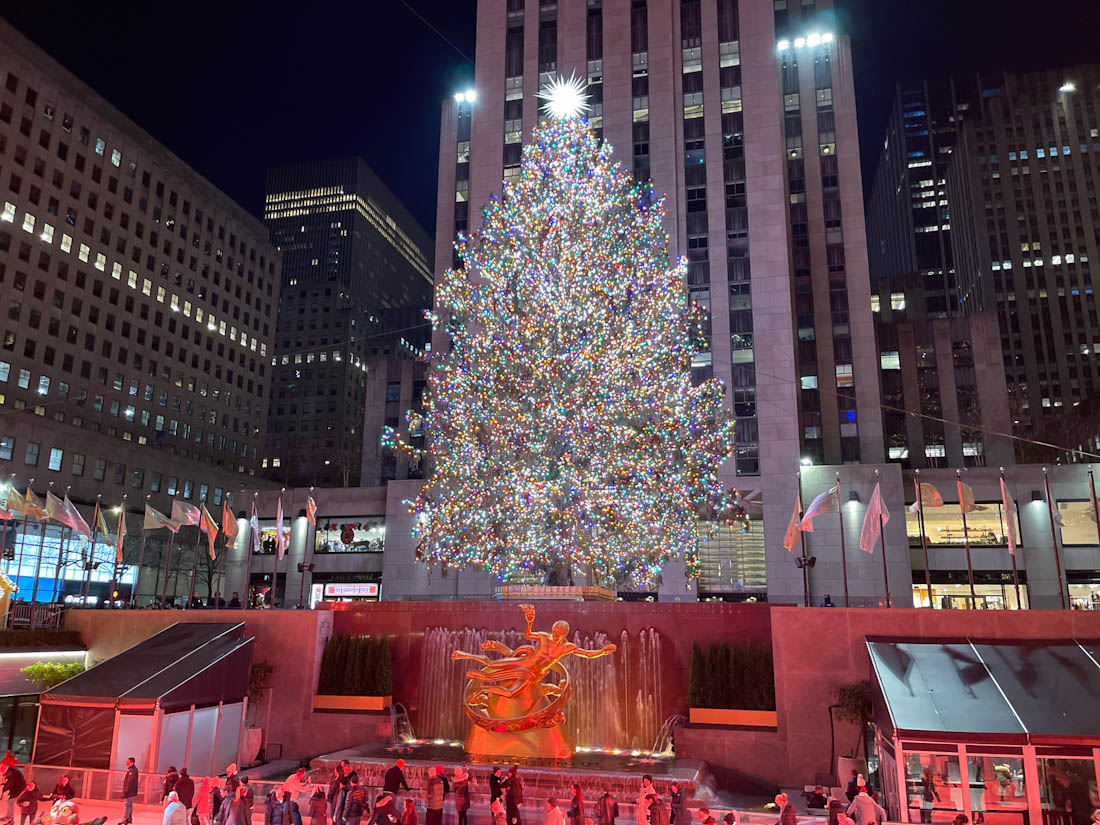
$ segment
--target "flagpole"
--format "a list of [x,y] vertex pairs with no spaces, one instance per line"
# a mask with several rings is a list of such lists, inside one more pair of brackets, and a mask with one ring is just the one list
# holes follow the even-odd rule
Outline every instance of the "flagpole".
[[[36,564],[34,582],[32,588],[32,596],[31,600],[32,606],[32,630],[33,628],[33,606],[36,602],[37,594],[38,582],[41,570],[42,558],[44,551],[44,545],[47,519],[40,520],[40,541]],[[34,479],[30,478],[27,489],[31,490]],[[52,488],[52,482],[47,486]]]
[[98,530],[98,522],[101,515],[101,494],[97,494],[97,500],[93,517],[90,557],[89,562],[85,564],[85,571],[82,589],[82,599],[81,604],[86,607],[90,583],[90,578],[92,566],[95,558],[95,547]]
[[962,517],[965,550],[967,562],[969,587],[971,600],[971,609],[976,609],[976,594],[971,552],[968,534],[968,529],[966,515],[966,503],[962,494],[961,470],[956,470],[957,489],[960,501],[960,510]]
[[[13,593],[13,599],[18,596],[19,588],[19,577],[21,576],[23,556],[27,540],[27,535],[29,524],[29,519],[25,511],[22,513],[24,522],[23,527],[23,538],[19,545],[19,550],[17,560],[17,567],[15,585],[15,593]],[[10,475],[11,489],[15,489],[15,472]]]
[[1097,499],[1094,475],[1093,471],[1093,467],[1090,463],[1088,473],[1090,484],[1090,498],[1091,496],[1094,512],[1094,517],[1097,528],[1098,536],[1100,536],[1100,503]]
[[[246,561],[245,602],[245,609],[251,608],[251,576],[252,556],[253,546],[255,539],[252,528],[252,519],[249,520],[249,527],[248,552]],[[256,499],[258,495],[258,491],[253,493],[252,512],[254,518],[256,514]]]
[[131,601],[132,607],[137,607],[137,602],[139,594],[140,577],[142,572],[147,533],[144,522],[145,515],[149,507],[149,501],[152,495],[147,493],[145,505],[146,510],[143,513],[143,522],[142,535],[139,553],[139,558],[135,578]]
[[171,567],[171,558],[176,531],[170,530],[170,539],[167,551],[165,566],[165,572],[161,597],[161,608],[165,609],[167,605],[167,591],[168,583]]
[[1044,485],[1048,508],[1048,513],[1050,521],[1051,533],[1055,557],[1059,591],[1061,600],[1062,609],[1067,609],[1066,593],[1066,589],[1063,584],[1061,558],[1056,528],[1053,505],[1050,489],[1048,473],[1048,469],[1045,465],[1042,469],[1044,474]]
[[[315,547],[316,528],[315,519],[315,513],[311,516],[310,509],[314,487],[310,486],[307,499],[307,531],[306,540],[303,545],[303,559],[300,580],[299,609],[303,609],[304,605],[304,587],[307,563],[306,559],[307,555],[307,551],[310,546],[310,532],[309,525],[313,526],[312,536]],[[803,547],[803,556],[804,554],[804,545]]]
[[923,508],[923,498],[919,479],[920,469],[915,469],[914,473],[916,493],[916,498],[918,505],[918,521],[925,568],[926,585],[930,609],[934,609],[932,588],[928,550],[928,539],[926,535],[926,531]]
[[[193,553],[193,563],[190,578],[186,608],[190,610],[193,603],[198,554],[199,550],[199,543],[203,533],[203,529],[201,525],[204,519],[200,511],[200,521]],[[200,500],[200,507],[205,511],[205,497]]]
[[842,572],[844,591],[845,607],[849,607],[850,604],[846,560],[846,544],[844,534],[843,509],[840,482],[840,474],[838,470],[835,474],[838,515],[840,523],[840,544],[841,550]]
[[888,568],[886,554],[885,532],[883,518],[882,519],[881,489],[879,479],[879,468],[875,469],[876,486],[878,490],[879,500],[880,503],[878,516],[882,555],[884,578],[884,583],[886,595],[886,604],[887,608],[892,607],[891,597],[889,589]]
[[[116,540],[116,551],[112,563],[112,575],[109,595],[110,605],[109,609],[115,609],[115,594],[118,589],[118,585],[121,549],[123,537],[121,528],[119,534]],[[124,522],[127,496],[125,493],[119,506],[119,521],[120,527]]]
[[[59,541],[58,560],[51,599],[51,604],[56,603],[61,589],[61,570],[63,563],[67,564],[67,560],[68,552],[72,549],[67,545],[71,544],[73,529],[70,525],[63,541]],[[71,484],[66,489],[65,496],[67,500],[71,488]],[[64,556],[61,552],[64,547]]]
[[[1017,609],[1022,609],[1022,602],[1020,596],[1020,589],[1017,562],[1014,551],[1010,553],[1012,565],[1014,586],[1017,603]],[[1005,468],[1000,466],[1000,479],[1003,486],[1005,482]],[[1010,515],[1007,512],[1004,514],[1006,518]]]
[[[808,568],[806,562],[807,558],[805,540],[805,533],[799,528],[801,547],[802,567],[804,590],[804,606],[810,607],[810,595],[808,575]],[[798,505],[799,523],[804,515],[803,511],[801,477],[801,471],[795,473],[798,489]]]
[[223,564],[223,559],[228,547],[227,537],[224,531],[224,509],[223,509],[222,540],[223,543],[222,552],[218,554],[217,562],[218,560],[217,578],[215,587],[214,602],[214,609],[220,608]]

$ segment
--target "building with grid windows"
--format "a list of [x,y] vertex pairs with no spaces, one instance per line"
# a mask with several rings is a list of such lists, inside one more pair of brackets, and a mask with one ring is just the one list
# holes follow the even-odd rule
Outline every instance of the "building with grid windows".
[[1088,65],[1063,70],[1004,76],[1002,84],[988,89],[963,123],[947,174],[947,195],[952,205],[954,254],[963,312],[993,311],[1000,320],[1001,351],[1010,395],[1013,424],[1020,434],[1041,434],[1045,423],[1063,407],[1072,407],[1100,392],[1100,327],[1097,298],[1100,282],[1097,245],[1100,237],[1100,66]]
[[218,508],[224,495],[255,474],[262,462],[280,261],[264,226],[6,23],[0,22],[0,283],[4,314],[0,320],[0,472],[13,475],[21,491],[32,477],[39,496],[51,482],[53,491],[89,508],[100,493],[104,504],[117,505],[126,493],[129,511],[140,513],[147,496],[155,508],[169,510],[172,496]]
[[[268,444],[267,475],[289,485],[329,484],[343,486],[382,482],[397,477],[397,465],[378,456],[377,443],[381,430],[374,419],[385,417],[374,402],[368,411],[368,361],[387,371],[389,358],[400,372],[400,361],[424,357],[429,331],[422,312],[431,305],[432,258],[430,238],[363,160],[355,157],[277,167],[268,173],[264,215],[273,242],[284,255]],[[362,465],[367,450],[368,466]]]
[[[848,38],[837,30],[831,2],[801,3],[767,0],[482,0],[478,5],[475,89],[443,104],[436,244],[437,267],[451,266],[455,233],[477,229],[477,209],[519,171],[522,146],[539,116],[538,90],[550,77],[574,73],[589,80],[590,125],[615,148],[616,157],[666,196],[670,253],[687,257],[690,294],[710,311],[710,350],[695,360],[695,375],[723,379],[737,422],[737,456],[723,467],[730,485],[742,490],[754,530],[708,543],[713,590],[730,596],[759,595],[766,563],[768,598],[801,594],[801,577],[782,549],[782,537],[796,493],[796,472],[802,459],[813,463],[874,462],[884,457],[877,366],[870,306],[858,145]],[[731,556],[754,554],[752,565]],[[765,562],[764,545],[779,552]]]

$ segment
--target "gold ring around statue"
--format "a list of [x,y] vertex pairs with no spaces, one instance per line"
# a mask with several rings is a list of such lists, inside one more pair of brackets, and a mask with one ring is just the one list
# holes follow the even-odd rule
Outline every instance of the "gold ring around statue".
[[462,706],[467,717],[476,725],[488,731],[502,733],[510,733],[542,728],[552,728],[565,722],[564,708],[572,692],[572,683],[567,670],[561,662],[555,662],[548,669],[562,675],[562,680],[556,688],[557,696],[542,708],[521,717],[499,718],[490,716],[487,709],[473,703],[473,697],[485,690],[485,684],[474,680],[468,680],[464,692]]

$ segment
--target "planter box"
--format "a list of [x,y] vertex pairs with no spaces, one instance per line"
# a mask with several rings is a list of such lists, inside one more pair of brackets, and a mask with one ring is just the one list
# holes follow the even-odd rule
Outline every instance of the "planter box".
[[748,710],[715,708],[697,708],[693,707],[689,709],[690,724],[720,725],[744,727],[777,728],[777,711]]
[[313,711],[361,712],[381,711],[389,707],[392,703],[392,696],[363,696],[341,695],[315,695],[313,699]]

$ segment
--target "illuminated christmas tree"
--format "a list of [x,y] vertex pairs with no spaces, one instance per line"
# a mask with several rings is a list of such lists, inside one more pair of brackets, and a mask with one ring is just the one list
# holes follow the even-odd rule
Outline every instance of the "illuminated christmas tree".
[[[547,94],[550,117],[537,128],[524,153],[519,177],[485,208],[483,230],[457,242],[462,266],[446,272],[436,291],[438,311],[429,317],[450,339],[451,349],[434,353],[423,413],[408,413],[409,442],[387,427],[382,443],[405,453],[414,464],[430,456],[433,473],[412,506],[417,514],[418,557],[429,563],[489,570],[505,580],[525,579],[565,567],[595,573],[600,582],[651,581],[669,558],[684,557],[694,564],[698,520],[728,512],[731,496],[718,481],[717,466],[732,452],[733,420],[721,404],[725,387],[713,379],[693,387],[689,370],[706,316],[688,300],[683,263],[669,263],[662,200],[611,160],[611,148],[597,140],[579,115],[584,89],[565,80]],[[411,445],[422,434],[424,449]]]

